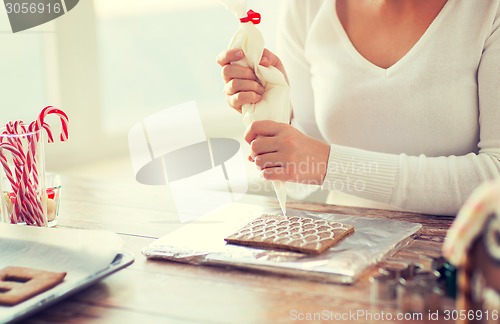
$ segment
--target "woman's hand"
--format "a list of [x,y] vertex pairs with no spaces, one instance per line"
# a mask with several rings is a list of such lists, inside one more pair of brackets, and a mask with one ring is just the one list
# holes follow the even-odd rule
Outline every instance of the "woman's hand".
[[292,181],[302,183],[321,185],[326,174],[328,159],[330,150],[330,146],[327,144],[307,136],[303,134],[290,125],[271,121],[255,121],[247,128],[244,139],[250,144],[251,152],[249,160],[254,162],[261,171],[264,178],[270,180]]
[[[241,109],[244,104],[252,104],[257,103],[261,100],[265,89],[259,82],[253,70],[253,69],[230,63],[241,60],[244,56],[243,50],[237,49],[231,49],[222,52],[218,55],[217,62],[222,68],[222,74],[225,85],[224,92],[229,105],[241,113]],[[284,68],[278,57],[265,48],[260,64],[265,67],[274,66],[286,76]]]

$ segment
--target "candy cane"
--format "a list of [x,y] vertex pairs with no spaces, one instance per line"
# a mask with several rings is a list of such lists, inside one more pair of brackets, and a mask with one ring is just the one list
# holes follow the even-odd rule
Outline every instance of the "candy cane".
[[29,217],[26,215],[29,215],[29,204],[27,203],[25,198],[26,194],[26,189],[21,183],[18,189],[18,190],[14,192],[15,194],[16,199],[14,204],[14,208],[16,208],[18,214],[18,218],[19,222],[25,222],[28,224],[34,223],[29,221]]
[[14,146],[8,143],[0,143],[0,149],[5,149],[11,152],[16,158],[22,162],[24,162],[23,156],[21,152]]
[[[31,123],[28,128],[28,132],[36,132],[42,128],[46,131],[49,143],[54,142],[53,136],[50,127],[44,120],[48,114],[57,114],[60,116],[62,125],[62,130],[60,138],[63,141],[67,140],[68,134],[67,124],[69,120],[67,116],[63,111],[52,106],[46,106],[40,113],[37,119]],[[34,184],[36,188],[38,185],[38,171],[36,168],[36,145],[39,140],[39,133],[35,136],[30,138],[29,145],[29,149],[27,153],[28,167],[31,173],[33,173]]]
[[[18,130],[21,123],[23,122],[19,121],[13,122],[12,121],[6,124],[6,132],[5,130],[4,134],[9,135],[15,135],[19,134]],[[11,136],[7,136],[7,141],[12,145],[17,148],[17,149],[22,156],[22,152],[24,151],[23,148],[22,142],[20,138]],[[24,162],[14,161],[15,170],[17,179],[18,178],[20,178],[22,173],[21,166]]]
[[53,137],[52,132],[49,125],[43,121],[42,126],[45,130],[47,135],[48,141],[49,143],[53,143],[54,141]]
[[[40,215],[35,219],[40,219],[44,225],[46,220],[43,217],[43,208],[41,204],[40,199],[37,199],[35,192],[39,185],[39,174],[36,165],[36,153],[37,145],[40,140],[40,133],[33,131],[33,124],[32,122],[28,128],[32,134],[28,139],[28,146],[29,144],[26,160],[27,158],[27,165],[28,175],[26,178],[28,182],[31,175],[32,182],[31,186],[32,188],[31,192],[34,195],[30,195],[28,199],[31,201],[32,205],[37,208],[37,215]],[[49,142],[53,142],[52,133],[48,124],[42,122],[42,127],[46,130]],[[32,215],[35,211],[31,211]]]
[[65,112],[55,107],[51,106],[47,106],[41,111],[36,122],[36,128],[39,129],[41,128],[44,122],[46,117],[50,114],[55,114],[59,116],[61,123],[61,129],[60,140],[65,142],[68,138],[68,127],[69,119]]
[[[3,167],[8,180],[11,184],[13,191],[17,191],[17,184],[15,179],[13,176],[9,166],[8,163],[6,156],[3,154],[3,150],[0,150],[0,160]],[[14,202],[13,205],[11,216],[11,222],[13,223],[17,223],[17,216],[19,213],[19,211],[14,209]],[[8,197],[2,197],[2,199],[10,199],[9,195]]]
[[[35,133],[39,130],[35,130],[36,126],[36,120],[29,125],[28,130],[30,133],[34,133],[32,137],[31,135],[28,139],[29,146],[27,154],[27,166],[29,171],[32,176],[34,188],[37,188],[39,183],[38,179],[39,175],[38,171],[36,167],[36,150],[37,144],[40,139],[40,133]],[[44,122],[40,124],[45,130],[47,134],[48,140],[49,143],[54,142],[52,134],[50,127],[47,123]]]
[[[22,133],[26,133],[27,128],[22,120],[17,120],[19,121],[15,121],[13,127],[14,125],[14,131],[18,134]],[[21,129],[21,132],[18,130]]]
[[40,199],[36,198],[36,186],[34,186],[30,183],[27,172],[23,173],[22,185],[23,191],[25,199],[23,199],[29,203],[22,205],[28,209],[24,214],[26,221],[30,220],[32,224],[36,223],[39,227],[45,224],[43,209],[41,203]]
[[38,134],[30,134],[27,139],[29,147],[26,158],[26,165],[23,171],[22,184],[24,189],[28,189],[25,194],[25,200],[29,202],[24,206],[28,209],[26,213],[28,215],[33,215],[32,219],[32,223],[35,223],[39,226],[44,225],[43,210],[40,199],[38,199],[36,192],[36,188],[38,188],[39,183],[38,179],[39,175],[36,166],[36,145],[40,139]]
[[[8,161],[6,156],[4,155],[2,150],[0,150],[0,161],[4,169],[6,175],[8,179],[13,186],[13,187],[17,187],[17,184],[15,179],[10,169],[10,166],[8,165]],[[4,148],[2,147],[10,144],[5,143],[1,143],[0,146],[0,147]],[[12,149],[15,149],[13,146]]]
[[[61,129],[60,140],[65,142],[68,138],[68,127],[69,119],[65,112],[55,107],[51,106],[46,106],[48,107],[43,108],[38,117],[37,120],[32,122],[29,126],[29,131],[36,131],[42,128],[44,128],[47,134],[49,144],[50,143],[54,142],[53,136],[49,125],[45,122],[45,118],[50,114],[55,114],[59,116],[61,121]],[[29,167],[36,165],[35,154],[36,146],[36,142],[34,142],[39,140],[38,136],[30,142],[30,148],[28,153]],[[35,185],[38,185],[38,173],[36,169],[37,168],[33,168],[34,177],[35,181]]]
[[[3,154],[3,149],[7,150],[11,152],[13,156],[13,161],[17,161],[16,163],[22,163],[23,159],[22,154],[17,147],[9,143],[0,143],[0,157],[1,163],[4,168],[5,173],[8,179],[11,183],[11,187],[16,195],[16,199],[18,199],[19,184],[14,178],[8,164],[5,154]],[[12,214],[11,219],[17,223],[18,218],[21,213],[21,209],[18,204],[13,204],[13,210]]]
[[[41,122],[41,127],[45,130],[47,135],[48,141],[50,143],[54,142],[54,141],[51,129],[49,125],[45,122],[43,122],[42,124]],[[31,122],[28,128],[28,132],[30,133],[35,132],[38,130],[36,121],[32,121],[34,122]]]
[[[7,140],[11,147],[10,149],[6,148],[12,151],[13,157],[13,161],[15,168],[16,176],[18,179],[21,177],[22,171],[22,165],[25,165],[25,158],[23,152],[23,148],[21,140],[17,138],[15,138],[11,136],[7,136]],[[8,135],[12,135],[13,133],[11,132],[6,134]],[[10,125],[6,127],[9,131]],[[11,150],[15,149],[15,153]],[[10,130],[14,131],[16,130],[12,129]]]
[[30,134],[31,135],[27,137],[28,145],[28,149],[26,157],[27,161],[27,166],[30,172],[33,170],[36,172],[35,177],[37,174],[36,167],[36,146],[40,139],[40,134],[38,131],[30,130],[34,127],[30,127],[33,125],[30,125],[29,130]]

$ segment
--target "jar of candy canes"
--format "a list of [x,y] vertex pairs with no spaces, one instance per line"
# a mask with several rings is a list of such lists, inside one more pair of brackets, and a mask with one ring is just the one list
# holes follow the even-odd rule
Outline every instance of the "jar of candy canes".
[[45,176],[45,165],[44,142],[46,136],[49,142],[54,142],[50,127],[45,121],[45,117],[50,114],[55,114],[60,117],[62,128],[60,139],[64,142],[68,137],[67,125],[68,121],[67,115],[57,108],[50,106],[44,108],[39,115],[38,119],[28,125],[20,121],[8,122],[4,128],[0,129],[0,187],[2,195],[0,201],[3,221],[13,224],[22,224],[38,226],[54,226],[57,222],[57,218],[61,185],[59,177],[55,175]]

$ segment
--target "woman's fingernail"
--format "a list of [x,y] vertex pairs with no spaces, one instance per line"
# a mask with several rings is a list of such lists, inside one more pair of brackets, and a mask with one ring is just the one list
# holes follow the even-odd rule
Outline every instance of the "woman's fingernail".
[[235,55],[237,58],[241,58],[243,53],[241,52],[243,51],[237,51],[235,54]]

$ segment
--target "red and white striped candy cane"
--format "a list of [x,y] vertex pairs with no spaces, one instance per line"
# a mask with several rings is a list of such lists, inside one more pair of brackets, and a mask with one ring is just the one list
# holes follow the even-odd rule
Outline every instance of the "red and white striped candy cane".
[[[23,160],[24,161],[22,153],[17,147],[9,143],[0,143],[0,159],[1,163],[4,168],[5,173],[8,179],[11,183],[11,186],[16,196],[16,200],[18,198],[19,186],[21,185],[13,176],[11,171],[6,157],[3,153],[4,148],[12,153],[14,163],[24,164]],[[18,218],[22,212],[21,208],[20,203],[14,204],[12,213],[11,220],[17,222]],[[20,202],[19,200],[16,202]]]
[[17,188],[17,182],[12,173],[8,164],[8,162],[7,157],[3,153],[3,149],[5,149],[9,151],[14,155],[18,155],[20,154],[16,147],[15,147],[8,143],[0,143],[0,161],[4,169],[5,173],[13,188]]
[[[18,185],[12,173],[8,164],[7,158],[4,153],[3,155],[3,151],[4,150],[0,149],[0,161],[4,169],[7,178],[11,184],[12,189],[15,194],[17,191]],[[20,213],[20,209],[18,208],[14,209],[14,205],[10,216],[12,224],[13,223],[17,223],[18,216]],[[2,197],[2,199],[10,199],[10,197]],[[6,144],[8,143],[3,143]]]
[[[41,142],[40,133],[27,133],[28,149],[26,153],[26,165],[23,170],[22,185],[26,190],[24,197],[28,204],[23,204],[25,215],[31,216],[30,220],[32,224],[36,223],[39,226],[45,225],[45,221],[43,209],[40,199],[37,195],[37,189],[39,185],[39,173],[36,166],[36,161],[37,145],[40,140]],[[27,223],[28,219],[26,219]]]
[[27,223],[31,224],[35,224],[39,226],[45,225],[46,223],[44,216],[43,208],[40,200],[37,194],[36,189],[38,185],[36,186],[30,181],[29,176],[27,171],[23,173],[22,183],[20,187],[23,190],[18,190],[23,193],[23,199],[20,201],[24,201],[23,207],[24,213],[23,212],[24,219]]
[[[40,200],[37,196],[36,191],[39,185],[39,173],[37,169],[37,161],[36,157],[38,144],[41,140],[41,134],[35,128],[37,123],[32,122],[28,128],[30,136],[28,138],[28,147],[26,159],[26,169],[25,167],[26,175],[23,179],[23,183],[25,183],[26,187],[31,188],[30,192],[26,195],[26,199],[31,203],[28,204],[31,209],[29,213],[36,216],[35,220],[38,226],[42,226],[40,224],[45,224],[45,219],[43,216],[43,208]],[[48,124],[46,123],[42,123],[42,127],[46,130],[49,142],[53,142],[52,133]]]
[[[44,122],[41,124],[43,129],[45,130],[47,135],[48,141],[50,143],[54,142],[53,136],[52,133],[50,126],[45,122]],[[27,131],[30,133],[34,132],[37,130],[38,130],[36,121],[34,121],[30,123],[30,124]]]
[[38,117],[36,121],[36,129],[40,129],[43,125],[47,116],[51,114],[56,114],[60,119],[61,123],[61,127],[60,140],[65,142],[68,138],[68,127],[69,119],[66,113],[63,111],[53,106],[48,106],[44,108],[43,108]]
[[[7,142],[14,146],[19,152],[23,157],[14,155],[13,156],[15,159],[24,158],[24,151],[22,141],[20,137],[16,136],[8,136],[11,135],[15,135],[19,134],[19,129],[24,130],[20,126],[22,123],[22,121],[18,121],[12,122],[12,121],[6,124],[6,131],[3,132],[3,134],[7,135]],[[14,160],[14,163],[16,175],[17,178],[20,179],[22,172],[21,165],[26,164],[22,161],[18,161]]]
[[[58,115],[61,121],[61,129],[60,140],[65,142],[68,138],[68,128],[69,118],[65,112],[53,106],[48,106],[43,108],[38,117],[37,120],[31,123],[28,128],[29,131],[36,131],[44,128],[47,134],[49,144],[54,141],[50,127],[45,121],[45,118],[50,114],[54,114]],[[28,163],[28,167],[33,174],[34,184],[36,188],[38,185],[38,172],[36,169],[36,160],[35,156],[36,152],[36,143],[39,139],[38,136],[31,139],[27,156]]]
[[43,122],[42,125],[42,126],[45,130],[47,135],[48,141],[49,143],[53,143],[54,141],[51,129],[50,127],[47,123]]
[[[68,137],[68,127],[67,129],[68,117],[63,111],[52,106],[46,106],[40,113],[36,121],[31,122],[28,128],[28,132],[33,133],[43,128],[46,132],[49,144],[50,143],[54,142],[52,132],[50,127],[44,120],[48,114],[57,114],[61,116],[62,127],[61,140],[66,140]],[[39,182],[38,179],[39,174],[36,168],[36,150],[37,144],[40,139],[39,133],[35,136],[31,136],[29,139],[29,146],[27,154],[27,166],[32,176],[34,188],[38,187]]]

